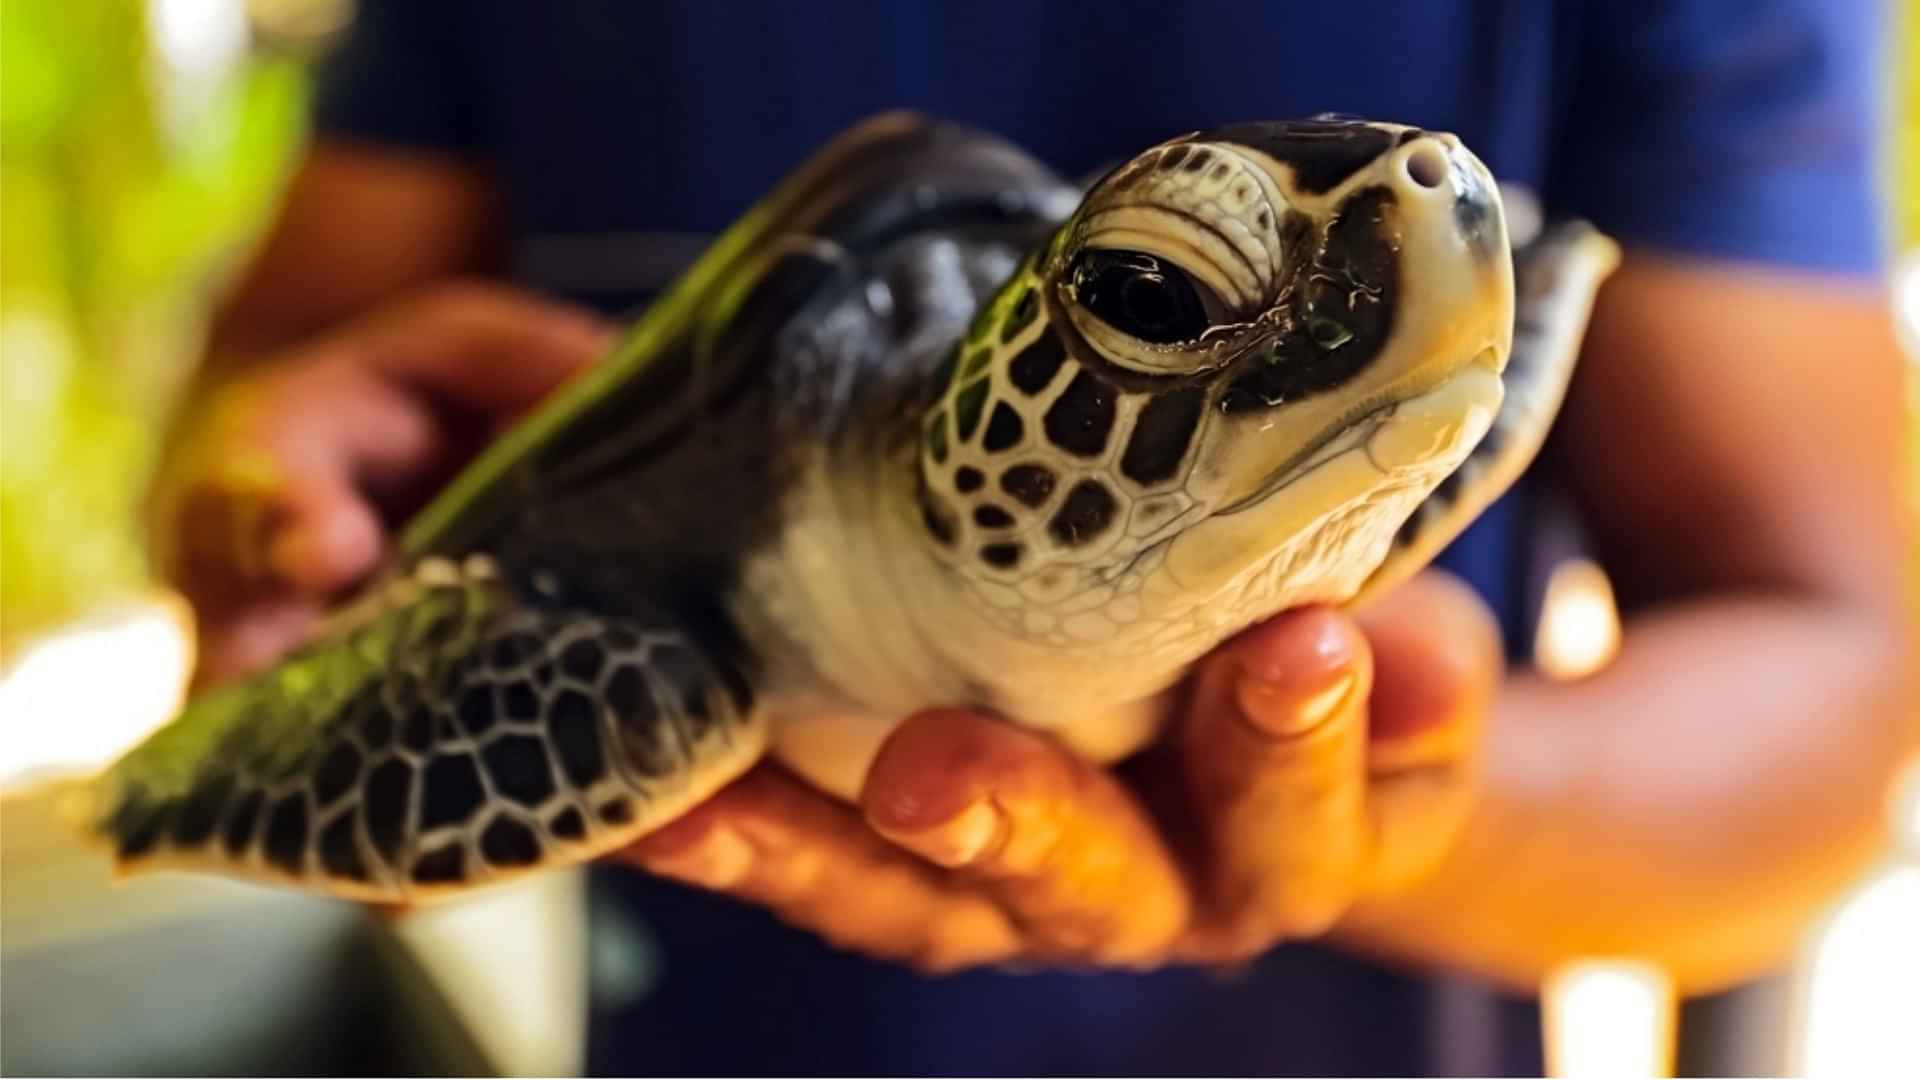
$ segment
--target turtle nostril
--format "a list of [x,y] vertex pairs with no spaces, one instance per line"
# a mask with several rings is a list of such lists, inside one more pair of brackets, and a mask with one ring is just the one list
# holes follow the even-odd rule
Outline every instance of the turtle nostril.
[[1446,155],[1436,142],[1427,141],[1415,146],[1405,159],[1405,168],[1410,179],[1419,186],[1430,189],[1441,188],[1446,182],[1449,170],[1449,164]]

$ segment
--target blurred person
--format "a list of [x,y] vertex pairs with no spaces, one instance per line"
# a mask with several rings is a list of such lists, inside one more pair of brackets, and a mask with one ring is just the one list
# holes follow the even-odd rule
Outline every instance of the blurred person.
[[[945,709],[912,718],[889,739],[858,806],[838,805],[764,766],[682,820],[596,872],[596,896],[644,923],[660,951],[661,981],[638,1002],[596,1002],[588,1058],[593,1071],[704,1073],[1422,1073],[1438,1070],[1435,980],[1459,975],[1523,994],[1569,956],[1628,953],[1658,960],[1688,993],[1733,987],[1782,963],[1808,920],[1879,850],[1887,782],[1916,741],[1897,478],[1901,369],[1888,318],[1875,175],[1881,10],[1865,0],[1721,3],[1030,4],[874,5],[367,2],[323,74],[314,143],[269,238],[227,304],[156,501],[163,557],[199,610],[207,681],[254,669],[298,642],[322,609],[372,570],[394,525],[490,436],[608,348],[612,328],[807,154],[863,116],[904,106],[997,132],[1073,177],[1185,130],[1332,110],[1455,132],[1503,178],[1539,191],[1549,216],[1584,215],[1625,244],[1549,452],[1429,571],[1358,620],[1321,609],[1289,613],[1228,643],[1198,671],[1165,745],[1113,773],[1087,768],[1039,737],[980,714]],[[1525,548],[1548,494],[1576,504],[1624,605],[1624,651],[1596,678],[1560,685],[1504,661],[1528,647]],[[1532,1012],[1516,1013],[1468,1072],[1540,1072]],[[1013,834],[982,847],[946,818],[982,794],[1012,808]]]

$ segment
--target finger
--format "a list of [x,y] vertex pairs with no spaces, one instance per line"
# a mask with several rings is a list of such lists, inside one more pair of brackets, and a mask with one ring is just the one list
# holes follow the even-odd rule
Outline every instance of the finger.
[[1370,709],[1369,808],[1375,844],[1363,892],[1376,895],[1401,890],[1431,871],[1451,847],[1473,805],[1485,721],[1504,670],[1499,626],[1486,606],[1463,582],[1440,571],[1428,571],[1381,598],[1360,619],[1374,652],[1376,673]]
[[617,334],[612,325],[587,310],[541,299],[512,289],[480,283],[446,286],[405,305],[385,310],[353,331],[377,368],[392,377],[421,386],[453,404],[490,415],[511,414],[529,407],[610,350]]
[[224,397],[192,478],[198,521],[185,523],[198,546],[197,560],[211,569],[224,561],[254,591],[275,587],[323,597],[357,581],[379,561],[384,545],[384,526],[365,489],[371,476],[392,483],[434,468],[441,451],[437,426],[422,404],[344,355],[335,353],[311,358],[230,390]]
[[385,529],[374,509],[342,471],[331,469],[289,476],[275,495],[276,522],[266,543],[268,564],[277,579],[306,594],[326,596],[359,580],[378,564],[385,545]]
[[910,964],[928,971],[950,971],[1006,959],[1017,952],[1021,941],[1012,921],[988,899],[952,884],[943,873],[894,848],[868,828],[853,808],[836,802],[771,769],[761,767],[705,803],[627,849],[619,858],[648,871],[767,908],[790,924],[815,933],[841,947]]
[[1245,633],[1211,657],[1200,669],[1185,718],[1175,731],[1174,752],[1203,842],[1207,911],[1190,946],[1197,951],[1248,955],[1282,939],[1317,934],[1333,923],[1351,900],[1369,849],[1365,783],[1365,708],[1372,677],[1371,653],[1357,624],[1330,609],[1316,608],[1289,613]]
[[1139,803],[1111,775],[1084,762],[1045,737],[972,711],[936,710],[910,717],[884,744],[869,773],[860,803],[874,829],[900,846],[991,892],[1025,933],[1028,947],[1041,958],[1079,958],[1105,965],[1140,965],[1159,959],[1188,919],[1189,897],[1180,872]]
[[1490,609],[1463,581],[1443,571],[1429,569],[1381,598],[1358,617],[1374,652],[1376,670],[1369,723],[1371,766],[1382,771],[1446,762],[1473,735],[1504,670],[1501,630]]

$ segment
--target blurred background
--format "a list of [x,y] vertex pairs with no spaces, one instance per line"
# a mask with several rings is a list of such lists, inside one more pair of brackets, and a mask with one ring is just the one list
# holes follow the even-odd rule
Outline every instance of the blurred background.
[[[311,61],[355,14],[350,0],[0,0],[0,358],[4,359],[0,449],[0,934],[0,1070],[8,1074],[567,1073],[580,1069],[588,990],[629,999],[649,979],[647,942],[590,909],[578,879],[562,874],[394,924],[341,905],[224,882],[163,876],[114,886],[96,855],[74,848],[56,820],[47,783],[101,764],[171,713],[194,658],[190,628],[178,601],[152,582],[142,542],[140,499],[201,345],[210,299],[256,239],[301,144]],[[1612,1071],[1846,1074],[1920,1056],[1912,1004],[1920,999],[1920,782],[1893,808],[1887,861],[1809,935],[1802,964],[1775,983],[1675,1009],[1655,973],[1611,963],[1567,971],[1542,1010],[1556,1070],[1571,1073],[1601,1061]],[[1910,403],[1920,413],[1920,27],[1908,5],[1892,96],[1888,182],[1902,255],[1892,310],[1916,363]],[[1571,671],[1605,661],[1615,629],[1603,576],[1572,562],[1548,584],[1535,656]],[[1920,441],[1910,452],[1911,494],[1920,494]]]

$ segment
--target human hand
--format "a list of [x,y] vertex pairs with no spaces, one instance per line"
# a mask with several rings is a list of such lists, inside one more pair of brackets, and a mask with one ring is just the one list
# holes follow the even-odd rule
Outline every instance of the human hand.
[[188,417],[156,484],[153,508],[160,570],[193,603],[199,623],[200,682],[214,682],[255,670],[304,640],[330,600],[362,579],[383,557],[389,522],[416,506],[498,430],[609,348],[613,331],[592,315],[504,287],[458,283],[411,295],[300,345],[246,367],[211,388]]
[[622,855],[635,866],[757,904],[845,948],[939,972],[983,965],[1147,967],[1171,963],[1229,963],[1255,956],[1278,942],[1323,933],[1353,904],[1416,882],[1444,856],[1472,804],[1479,729],[1502,668],[1497,627],[1475,595],[1442,573],[1428,572],[1380,601],[1356,620],[1324,608],[1287,613],[1228,642],[1200,666],[1161,745],[1111,773],[1078,760],[1045,736],[978,713],[942,709],[912,716],[882,746],[857,807],[844,806],[765,765]]

